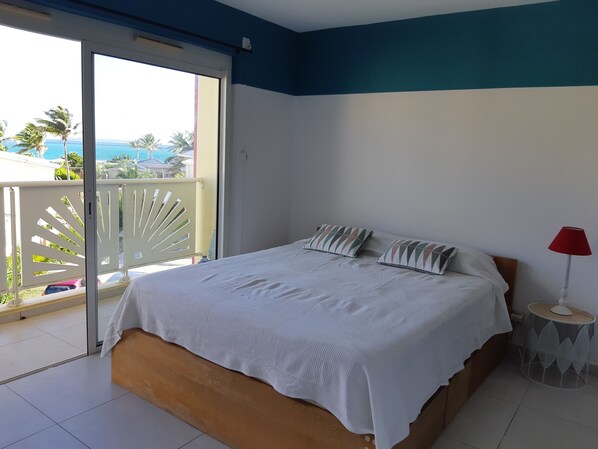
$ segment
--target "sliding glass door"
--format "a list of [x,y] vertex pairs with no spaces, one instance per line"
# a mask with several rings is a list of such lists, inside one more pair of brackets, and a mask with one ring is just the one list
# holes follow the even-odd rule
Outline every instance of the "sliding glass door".
[[113,52],[86,46],[84,72],[89,72],[88,84],[84,86],[84,98],[92,105],[84,119],[88,168],[93,163],[94,177],[86,183],[88,239],[93,236],[94,248],[88,248],[87,277],[97,279],[95,286],[88,286],[89,350],[93,352],[101,343],[109,320],[129,283],[137,277],[194,263],[205,263],[217,257],[219,170],[220,163],[221,79],[217,76],[203,75],[200,71],[133,55]]
[[131,29],[54,10],[32,15],[11,7],[0,15],[0,39],[8,66],[0,75],[4,89],[0,109],[0,265],[5,268],[0,280],[0,382],[99,349],[107,323],[125,288],[136,277],[190,263],[204,263],[222,254],[225,207],[225,113],[232,56],[183,43],[167,42]]

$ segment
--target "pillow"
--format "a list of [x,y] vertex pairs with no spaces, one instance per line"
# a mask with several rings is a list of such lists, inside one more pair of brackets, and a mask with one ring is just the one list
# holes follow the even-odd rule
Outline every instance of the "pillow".
[[340,226],[323,224],[316,233],[305,245],[303,249],[313,250],[346,256],[354,258],[362,247],[365,242],[371,235],[372,231],[356,227]]
[[458,252],[457,248],[446,244],[407,239],[396,239],[384,254],[378,259],[378,263],[416,270],[428,273],[442,275],[452,259]]

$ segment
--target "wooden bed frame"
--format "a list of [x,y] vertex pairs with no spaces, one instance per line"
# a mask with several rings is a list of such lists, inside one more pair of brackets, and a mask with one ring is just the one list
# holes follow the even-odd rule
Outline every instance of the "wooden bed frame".
[[[375,443],[372,435],[361,435],[350,432],[328,411],[304,401],[285,397],[265,383],[237,372],[229,370],[195,355],[181,347],[138,329],[125,331],[122,339],[112,350],[112,381],[131,391],[235,449],[374,449]],[[410,426],[410,435],[392,449],[428,449],[446,425],[451,421],[468,398],[498,364],[506,352],[508,334],[501,334],[491,338],[465,362],[464,368],[451,379],[448,386],[440,388],[424,405],[417,419]],[[510,313],[515,284],[517,259],[494,257],[498,269],[511,288],[505,296]]]

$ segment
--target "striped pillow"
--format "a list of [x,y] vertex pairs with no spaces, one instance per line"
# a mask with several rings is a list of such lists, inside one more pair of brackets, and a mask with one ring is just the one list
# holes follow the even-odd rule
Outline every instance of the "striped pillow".
[[365,242],[371,235],[373,231],[355,227],[329,225],[324,223],[312,238],[305,244],[304,249],[320,251],[354,258],[362,247]]
[[439,243],[433,243],[415,240],[398,239],[394,241],[385,253],[378,259],[378,263],[435,274],[442,275],[448,266],[451,260],[457,253],[458,249],[450,245]]

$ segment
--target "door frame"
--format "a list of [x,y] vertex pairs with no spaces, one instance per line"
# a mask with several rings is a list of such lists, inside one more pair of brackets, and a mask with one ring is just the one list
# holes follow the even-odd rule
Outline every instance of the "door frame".
[[[102,55],[131,61],[220,79],[219,149],[217,220],[217,255],[225,254],[226,249],[225,245],[227,232],[226,226],[228,222],[225,215],[229,189],[226,189],[227,172],[231,164],[227,164],[226,144],[228,108],[230,85],[230,68],[216,68],[156,54],[102,44],[96,42],[82,41],[83,138],[84,156],[84,183],[85,205],[86,279],[97,279],[97,274],[96,205],[96,172],[94,73],[94,54]],[[97,284],[88,282],[87,295],[87,332],[88,354],[100,351],[101,347],[97,337],[98,321],[97,309],[98,305]],[[89,177],[87,173],[94,173]]]

